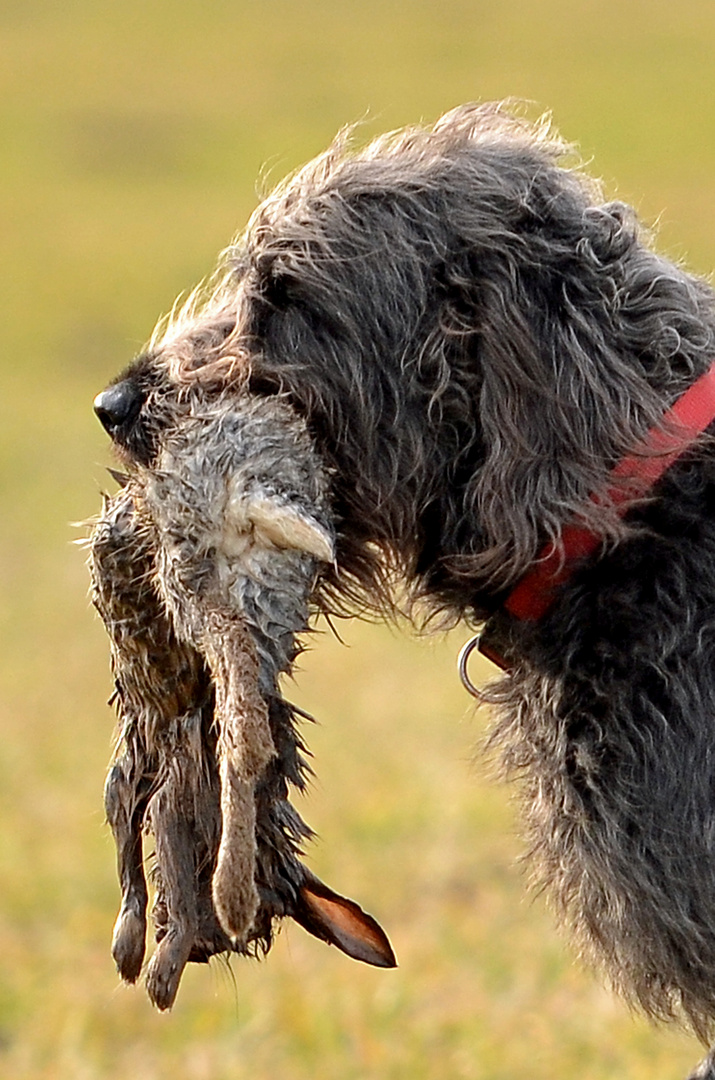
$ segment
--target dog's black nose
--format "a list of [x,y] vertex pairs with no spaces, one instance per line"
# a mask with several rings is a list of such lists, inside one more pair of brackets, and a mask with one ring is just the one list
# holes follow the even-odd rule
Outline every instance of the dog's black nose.
[[143,398],[141,392],[130,381],[126,380],[110,387],[99,394],[94,401],[94,411],[107,432],[111,435],[120,427],[130,421],[140,410]]

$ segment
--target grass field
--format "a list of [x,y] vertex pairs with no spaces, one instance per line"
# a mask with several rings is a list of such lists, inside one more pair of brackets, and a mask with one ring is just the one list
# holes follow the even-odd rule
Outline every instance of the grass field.
[[70,523],[96,512],[110,453],[90,409],[93,396],[138,347],[177,293],[202,277],[255,204],[256,188],[319,151],[342,123],[364,118],[366,134],[440,113],[460,101],[516,95],[548,108],[614,194],[634,202],[648,221],[659,220],[660,246],[707,274],[715,263],[715,98],[713,80],[715,9],[710,0],[576,0],[304,1],[274,0],[4,0],[0,6],[0,298],[0,484],[0,1076],[20,1080],[513,1080],[677,1080],[700,1054],[693,1038],[638,1021],[573,959],[540,899],[528,899],[509,791],[491,781],[477,751],[487,718],[474,713],[454,674],[454,655],[467,630],[427,641],[374,626],[344,626],[348,647],[321,633],[303,663],[294,697],[322,721],[308,733],[318,778],[301,810],[322,837],[311,855],[316,872],[374,912],[389,930],[401,964],[395,972],[368,970],[287,927],[267,963],[218,964],[189,971],[172,1015],[153,1014],[142,991],[119,988],[108,951],[117,898],[112,846],[103,821],[101,789],[112,737],[106,641],[88,606],[86,574]]

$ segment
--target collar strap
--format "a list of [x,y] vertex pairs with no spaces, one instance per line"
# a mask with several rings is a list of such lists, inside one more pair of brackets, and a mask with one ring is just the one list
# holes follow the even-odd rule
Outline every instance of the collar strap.
[[[593,497],[596,504],[601,501],[616,508],[618,514],[623,516],[637,499],[641,498],[693,444],[697,438],[715,419],[715,362],[709,370],[687,389],[666,412],[661,422],[650,430],[643,440],[611,470],[608,484],[603,495]],[[514,619],[530,622],[538,621],[549,611],[556,597],[558,588],[570,578],[577,565],[596,552],[604,539],[600,534],[575,521],[564,526],[559,545],[550,543],[542,549],[535,564],[516,585],[496,615],[497,622],[504,611]],[[491,639],[489,621],[480,637],[469,643],[505,670],[510,666]]]

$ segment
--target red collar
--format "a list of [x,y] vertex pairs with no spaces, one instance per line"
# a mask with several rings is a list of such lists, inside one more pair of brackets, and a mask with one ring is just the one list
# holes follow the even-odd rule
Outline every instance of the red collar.
[[[619,515],[624,515],[635,500],[642,497],[686,451],[715,418],[715,362],[709,370],[690,386],[665,414],[662,421],[648,433],[638,446],[612,469],[604,500],[615,506]],[[541,552],[535,564],[517,584],[508,596],[501,609],[514,619],[536,622],[545,615],[555,600],[558,588],[569,579],[577,565],[596,551],[602,543],[604,537],[574,521],[563,529],[559,546],[548,544]],[[489,639],[489,633],[483,633],[465,646],[465,656],[459,667],[464,679],[468,655],[474,647],[505,670],[510,666]]]

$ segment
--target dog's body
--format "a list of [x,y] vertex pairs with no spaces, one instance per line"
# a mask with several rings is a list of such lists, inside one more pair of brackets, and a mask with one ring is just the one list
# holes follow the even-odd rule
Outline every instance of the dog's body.
[[305,422],[328,479],[337,558],[318,581],[315,597],[324,607],[387,606],[395,572],[430,610],[479,622],[499,609],[511,588],[576,517],[604,538],[599,552],[571,575],[542,620],[510,630],[514,670],[494,692],[502,712],[494,737],[505,750],[507,768],[522,775],[525,808],[539,880],[548,885],[588,954],[604,964],[616,985],[655,1017],[685,1014],[702,1035],[715,1021],[715,574],[715,452],[705,438],[625,517],[592,495],[603,490],[610,470],[715,359],[715,303],[710,287],[648,250],[626,206],[602,203],[594,184],[558,163],[563,145],[495,108],[466,107],[443,118],[433,129],[407,131],[352,154],[342,141],[267,198],[228,255],[215,287],[158,331],[148,350],[116,384],[133,404],[105,420],[129,465],[151,471],[166,431],[193,399],[221,402],[246,395],[280,395]]

